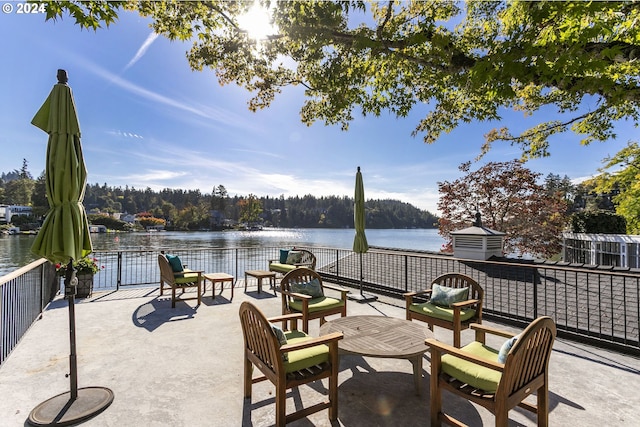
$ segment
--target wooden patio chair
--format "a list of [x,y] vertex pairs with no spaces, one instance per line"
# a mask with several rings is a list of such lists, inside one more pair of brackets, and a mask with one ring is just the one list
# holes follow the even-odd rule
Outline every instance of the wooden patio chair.
[[[346,316],[347,308],[347,298],[348,290],[340,287],[323,284],[321,277],[317,272],[311,269],[303,267],[299,267],[287,273],[281,280],[280,285],[282,308],[282,314],[302,313],[302,328],[305,333],[308,333],[309,320],[316,319],[320,319],[320,325],[325,323],[325,317],[334,314],[340,314],[342,318]],[[325,295],[324,290],[329,289],[340,293],[340,298],[334,298]]]
[[[482,309],[484,292],[480,285],[473,279],[466,275],[458,273],[448,273],[439,276],[433,280],[430,288],[420,291],[403,294],[406,305],[406,319],[411,320],[415,319],[428,323],[429,329],[433,330],[434,325],[452,330],[454,346],[459,348],[461,344],[461,330],[468,329],[471,323],[482,323]],[[435,300],[434,285],[439,285],[438,296],[443,294],[439,291],[448,292],[454,297]],[[414,299],[421,296],[428,296],[432,298],[425,302],[418,302]]]
[[[160,295],[162,296],[164,292],[164,286],[166,285],[171,288],[171,305],[173,309],[177,300],[187,300],[196,299],[199,306],[201,303],[201,295],[203,279],[203,271],[193,271],[184,268],[179,259],[173,261],[173,266],[169,260],[170,255],[166,255],[162,253],[158,255],[158,262],[160,269]],[[191,297],[186,297],[178,298],[176,294],[177,289],[181,289],[184,295],[185,289],[191,287],[197,287],[197,296]]]
[[[513,334],[477,324],[470,325],[477,335],[475,341],[459,349],[433,339],[427,339],[431,354],[431,426],[440,426],[442,422],[457,426],[465,425],[442,411],[442,391],[445,390],[484,407],[495,415],[495,425],[501,427],[508,425],[508,412],[517,405],[537,414],[537,426],[547,426],[549,413],[548,384],[548,365],[553,343],[556,335],[555,322],[549,317],[540,317],[535,320],[520,334],[513,338]],[[512,339],[507,339],[499,351],[485,345],[485,337],[486,333]],[[523,401],[526,397],[535,393],[537,397],[536,405]]]
[[[253,384],[267,379],[275,385],[276,426],[280,426],[324,409],[329,409],[329,420],[336,421],[338,412],[338,372],[339,368],[338,341],[343,337],[342,333],[332,333],[321,337],[313,338],[298,330],[296,320],[301,318],[301,314],[287,315],[267,319],[259,308],[247,301],[241,304],[239,312],[244,339],[244,398],[251,398]],[[326,378],[328,378],[328,400],[286,415],[286,390]],[[292,330],[284,331],[271,322],[292,322]],[[260,370],[263,375],[253,379],[253,366]]]

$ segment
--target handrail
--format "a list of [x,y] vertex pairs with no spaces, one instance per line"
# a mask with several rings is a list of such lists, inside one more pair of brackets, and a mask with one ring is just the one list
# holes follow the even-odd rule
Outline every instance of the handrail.
[[59,287],[59,283],[56,274],[55,267],[44,258],[35,261],[4,276],[0,277],[0,366],[35,320],[41,316],[46,306],[53,298]]
[[48,262],[46,258],[41,258],[34,261],[18,269],[13,271],[6,275],[0,277],[0,286],[15,279],[37,267]]

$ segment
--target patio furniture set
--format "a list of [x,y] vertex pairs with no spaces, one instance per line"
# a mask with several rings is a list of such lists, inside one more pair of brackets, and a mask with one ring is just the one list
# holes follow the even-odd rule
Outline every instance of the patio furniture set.
[[[206,273],[203,271],[196,271],[188,269],[182,263],[178,256],[161,253],[158,256],[158,262],[160,270],[160,296],[164,294],[165,285],[171,289],[171,300],[172,308],[175,308],[176,301],[181,300],[190,300],[197,299],[198,306],[200,305],[202,296],[206,291],[206,282],[211,280],[212,286],[212,298],[215,298],[217,282],[221,285],[220,294],[223,291],[225,282],[231,283],[231,300],[233,299],[234,287],[233,285],[234,277],[225,273]],[[195,296],[184,296],[186,288],[197,288],[197,292]],[[181,295],[177,295],[177,290],[182,290]]]
[[[339,355],[358,355],[368,357],[408,359],[412,364],[415,392],[421,394],[422,363],[424,354],[430,352],[430,392],[431,425],[465,425],[442,411],[443,389],[484,407],[495,415],[496,426],[508,426],[508,411],[518,405],[536,414],[539,426],[548,426],[548,365],[556,330],[553,320],[546,316],[535,320],[521,333],[517,335],[481,325],[483,290],[475,280],[463,274],[451,273],[434,278],[429,289],[405,294],[406,319],[377,316],[347,316],[347,289],[322,283],[321,275],[314,271],[315,258],[311,252],[305,250],[304,259],[296,253],[295,258],[282,254],[279,260],[270,261],[269,270],[249,270],[245,272],[245,291],[248,276],[258,279],[258,292],[262,292],[262,279],[267,278],[276,295],[275,278],[277,273],[283,275],[280,281],[282,316],[267,318],[255,304],[246,301],[241,304],[239,311],[244,339],[244,397],[251,398],[253,383],[270,380],[275,385],[276,425],[281,426],[327,408],[330,421],[336,421],[338,414],[338,381]],[[161,296],[163,281],[172,287],[172,308],[176,302],[175,290],[186,287],[197,287],[197,300],[201,302],[201,282],[211,280],[215,299],[215,284],[230,281],[233,296],[233,276],[184,270],[170,274],[172,259],[163,253],[159,257],[161,273]],[[286,414],[286,390],[326,378],[329,382],[327,398],[323,402]],[[436,340],[432,333],[434,325],[453,330],[453,346]],[[469,328],[475,331],[475,341],[461,347],[460,331]],[[485,344],[487,334],[501,336],[505,341],[498,350]],[[319,337],[309,336],[309,320],[320,319]],[[536,405],[524,401],[525,397],[536,394]],[[325,289],[339,294],[336,298],[325,295]],[[326,317],[339,314],[339,318],[327,322]],[[254,366],[263,374],[254,378]],[[428,328],[413,320],[425,322]]]

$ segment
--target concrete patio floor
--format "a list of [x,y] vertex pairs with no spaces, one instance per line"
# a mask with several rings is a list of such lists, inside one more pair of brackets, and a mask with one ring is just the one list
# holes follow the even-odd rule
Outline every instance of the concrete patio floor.
[[[136,289],[97,294],[76,304],[78,371],[78,387],[101,386],[112,389],[116,398],[108,409],[82,424],[88,426],[271,426],[275,421],[274,389],[268,381],[254,385],[252,401],[243,399],[242,376],[242,337],[238,314],[239,304],[245,300],[253,301],[269,316],[280,314],[280,297],[267,292],[257,293],[255,286],[243,294],[244,283],[240,280],[231,303],[229,289],[212,301],[210,288],[200,306],[195,301],[181,302],[172,310],[168,296],[160,297],[157,289]],[[557,338],[550,364],[550,424],[557,426],[637,425],[640,413],[636,392],[640,389],[640,359]],[[69,322],[67,301],[57,297],[27,333],[0,369],[0,426],[23,426],[33,408],[46,399],[69,390]],[[429,353],[425,354],[422,396],[415,396],[411,364],[405,360],[365,358],[354,356],[342,356],[339,377],[339,420],[332,426],[429,426]],[[494,425],[494,417],[485,409],[444,393],[444,409],[471,426]],[[403,301],[382,298],[377,302],[365,304],[349,301],[348,315],[369,314],[404,318]],[[327,381],[288,392],[288,413],[295,406],[314,404],[326,390]],[[510,412],[510,426],[535,426],[535,416],[523,410],[516,409]],[[331,426],[326,410],[290,424],[294,426]],[[436,338],[451,344],[451,331],[436,328]],[[318,334],[319,322],[312,321],[310,334]],[[465,330],[462,343],[472,340],[473,333]],[[497,325],[508,330],[517,329]]]

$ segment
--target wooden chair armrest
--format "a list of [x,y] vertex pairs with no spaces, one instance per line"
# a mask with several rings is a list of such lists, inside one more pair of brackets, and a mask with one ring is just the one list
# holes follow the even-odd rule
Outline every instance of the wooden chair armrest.
[[312,338],[308,340],[301,342],[293,344],[285,344],[280,347],[280,351],[284,353],[288,352],[316,346],[322,344],[330,344],[339,340],[343,338],[343,333],[339,332],[336,332],[318,337]]
[[302,313],[293,313],[291,314],[286,314],[267,318],[267,319],[270,323],[274,323],[282,321],[293,320],[302,319],[303,317]]
[[504,371],[504,364],[481,358],[469,353],[465,352],[460,349],[432,338],[429,338],[424,341],[430,348],[431,352],[447,353],[457,357],[490,369],[502,372]]
[[480,300],[476,299],[472,299],[474,300],[468,300],[455,303],[454,302],[451,306],[452,308],[456,308],[460,307],[460,308],[474,305],[480,302]]
[[313,298],[309,295],[298,293],[287,291],[282,290],[280,294],[285,295],[293,297],[304,300],[309,300]]
[[494,327],[489,326],[475,323],[469,325],[471,329],[475,330],[477,334],[478,333],[487,333],[498,336],[506,338],[510,338],[518,334],[516,333],[510,332],[498,329]]
[[407,302],[411,302],[415,296],[420,296],[429,294],[433,293],[431,289],[427,289],[429,290],[424,290],[412,292],[404,293],[403,296]]

